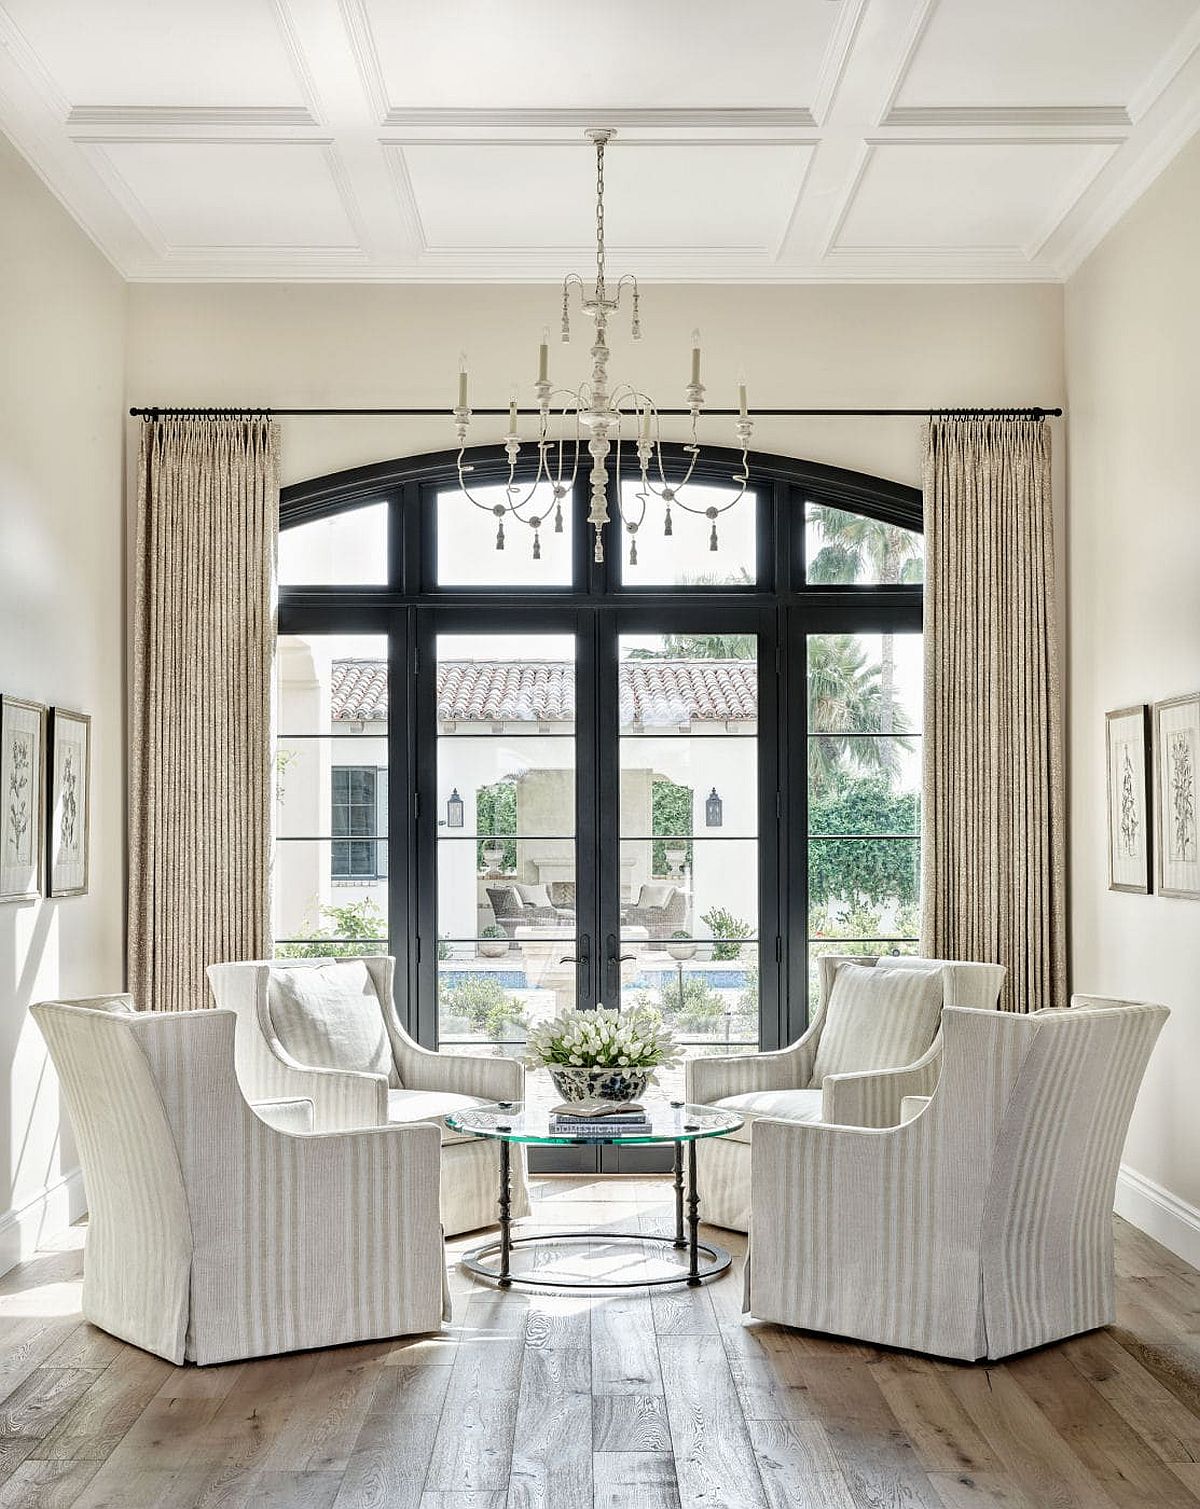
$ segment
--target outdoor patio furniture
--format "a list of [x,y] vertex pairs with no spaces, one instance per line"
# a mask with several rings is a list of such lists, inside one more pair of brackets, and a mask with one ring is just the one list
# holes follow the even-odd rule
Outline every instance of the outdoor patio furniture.
[[642,885],[636,902],[624,910],[623,923],[646,927],[649,937],[656,939],[670,938],[672,934],[685,928],[687,909],[687,898],[684,892],[669,883],[650,882]]
[[[552,906],[544,887],[522,886],[512,883],[486,887],[486,894],[497,923],[513,940],[518,926],[529,927],[539,925],[560,926],[565,923],[573,923],[575,915],[574,910]],[[545,903],[523,899],[521,889],[528,891],[539,891],[546,896]]]

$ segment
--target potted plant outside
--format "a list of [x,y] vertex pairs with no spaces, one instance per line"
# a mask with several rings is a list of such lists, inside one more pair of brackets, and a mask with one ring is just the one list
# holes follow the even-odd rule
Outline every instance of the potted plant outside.
[[675,930],[667,944],[667,951],[671,957],[679,961],[689,960],[695,956],[697,949],[697,943],[689,938],[689,934],[684,930]]
[[482,928],[478,948],[479,953],[486,958],[500,958],[509,952],[510,941],[506,932],[499,925],[491,924]]

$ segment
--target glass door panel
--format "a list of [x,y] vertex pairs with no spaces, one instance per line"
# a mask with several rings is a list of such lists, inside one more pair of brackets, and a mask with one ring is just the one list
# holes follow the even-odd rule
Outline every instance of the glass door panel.
[[[759,1042],[759,877],[757,636],[750,634],[626,634],[619,638],[619,877],[621,1005],[655,1005],[683,1043],[686,1056],[755,1050]],[[663,1077],[662,1089],[676,1099],[682,1095],[683,1067]]]
[[279,958],[386,952],[388,947],[388,643],[386,635],[311,634],[279,636],[276,663],[277,735],[275,766],[275,853],[272,896],[274,951]]
[[517,1054],[530,1025],[576,1003],[580,976],[577,942],[575,699],[576,644],[570,634],[438,634],[436,641],[437,840],[436,849],[438,1038],[445,1045],[470,1042]]
[[812,634],[807,638],[808,716],[808,937],[810,1001],[816,999],[816,959],[822,954],[896,955],[917,953],[919,925],[921,746],[923,677],[920,633],[888,634]]

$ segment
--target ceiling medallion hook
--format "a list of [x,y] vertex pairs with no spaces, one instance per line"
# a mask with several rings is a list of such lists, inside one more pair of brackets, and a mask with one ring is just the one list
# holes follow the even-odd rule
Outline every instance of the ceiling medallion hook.
[[[632,339],[641,338],[640,293],[636,277],[626,273],[610,286],[606,271],[605,200],[605,149],[617,132],[597,125],[584,131],[596,152],[595,279],[592,288],[577,272],[566,275],[562,286],[561,339],[570,342],[570,304],[575,289],[581,311],[593,324],[590,377],[573,389],[555,389],[549,378],[549,327],[542,331],[536,384],[538,423],[536,467],[530,483],[516,481],[520,450],[518,398],[514,390],[503,447],[507,458],[506,504],[487,503],[472,493],[467,480],[471,467],[464,460],[471,417],[466,356],[460,359],[458,401],[453,411],[459,448],[457,462],[460,488],[470,502],[500,519],[496,548],[503,549],[503,522],[506,515],[534,530],[534,559],[541,558],[539,527],[548,509],[543,505],[526,515],[542,489],[551,488],[556,503],[555,533],[561,530],[561,500],[576,483],[585,435],[591,463],[589,472],[590,502],[587,520],[594,534],[594,560],[603,562],[610,493],[631,542],[631,564],[636,564],[636,521],[625,518],[620,487],[612,488],[608,461],[614,450],[618,484],[626,430],[637,458],[643,514],[647,497],[664,503],[664,536],[673,537],[672,505],[710,521],[710,549],[716,549],[716,515],[732,508],[744,496],[748,483],[748,455],[753,426],[748,407],[745,377],[737,377],[738,415],[734,428],[741,454],[740,466],[729,475],[734,494],[714,509],[710,496],[692,504],[690,488],[701,453],[697,431],[707,392],[701,380],[701,344],[699,330],[692,332],[690,378],[685,387],[689,424],[681,474],[670,478],[662,447],[659,406],[639,386],[609,380],[608,324],[629,290]],[[552,402],[559,412],[558,434],[553,434]]]

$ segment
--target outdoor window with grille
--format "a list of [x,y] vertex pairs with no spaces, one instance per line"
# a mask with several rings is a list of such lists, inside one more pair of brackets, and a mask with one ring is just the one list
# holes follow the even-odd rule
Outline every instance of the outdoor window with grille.
[[332,879],[339,880],[375,879],[386,872],[386,846],[377,839],[381,804],[386,812],[386,771],[370,767],[333,767],[331,774]]

